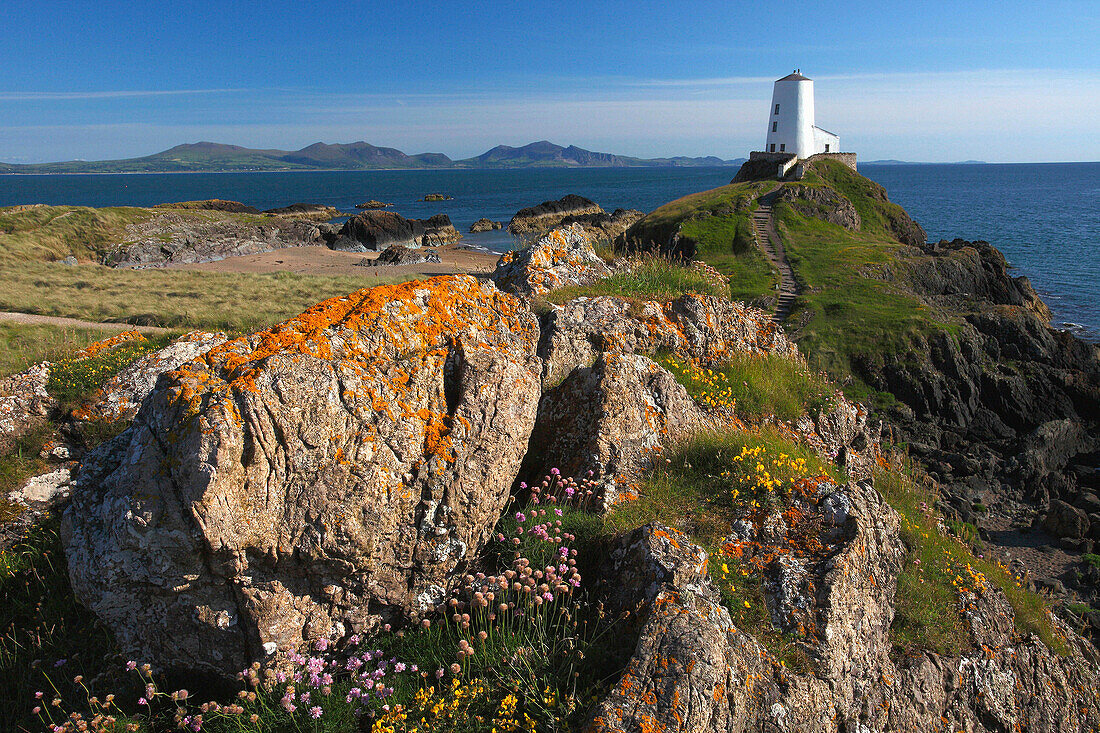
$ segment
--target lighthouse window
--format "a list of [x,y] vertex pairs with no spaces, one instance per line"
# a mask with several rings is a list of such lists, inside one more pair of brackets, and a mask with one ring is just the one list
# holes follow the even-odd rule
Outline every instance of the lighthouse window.
[[777,130],[777,122],[775,121],[773,121],[772,130],[772,132],[776,132]]
[[770,146],[770,152],[775,152],[775,145],[773,142]]
[[826,153],[830,152],[830,144],[825,144],[825,151]]
[[785,151],[785,144],[780,144],[780,151],[783,152]]
[[777,115],[779,114],[780,105],[778,104],[776,104],[774,114]]

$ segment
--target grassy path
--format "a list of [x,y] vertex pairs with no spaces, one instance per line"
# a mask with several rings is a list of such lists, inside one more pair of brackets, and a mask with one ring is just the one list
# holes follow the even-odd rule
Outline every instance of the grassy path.
[[170,329],[154,326],[144,326],[121,323],[111,323],[88,321],[79,319],[14,312],[6,312],[0,311],[0,321],[28,325],[46,325],[63,327],[91,329],[120,332],[134,330],[144,333],[167,333]]
[[775,311],[771,319],[778,325],[782,325],[791,311],[798,295],[801,291],[785,253],[782,242],[775,225],[772,204],[779,185],[758,197],[758,207],[753,211],[751,220],[758,245],[768,259],[780,273],[780,285]]

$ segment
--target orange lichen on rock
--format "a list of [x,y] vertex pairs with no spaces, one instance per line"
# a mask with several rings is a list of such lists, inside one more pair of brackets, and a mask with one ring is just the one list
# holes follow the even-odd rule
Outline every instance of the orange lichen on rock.
[[95,342],[74,354],[72,359],[82,359],[94,356],[104,351],[120,345],[124,343],[135,342],[144,342],[148,340],[136,330],[130,330]]

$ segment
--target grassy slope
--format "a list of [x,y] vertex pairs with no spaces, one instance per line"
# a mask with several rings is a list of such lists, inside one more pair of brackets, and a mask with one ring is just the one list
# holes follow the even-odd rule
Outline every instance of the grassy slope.
[[731,296],[742,301],[773,293],[773,287],[778,282],[777,275],[759,250],[753,246],[750,217],[757,196],[774,186],[774,182],[751,182],[724,186],[713,190],[690,195],[669,203],[655,210],[628,232],[628,237],[665,244],[678,230],[681,236],[693,239],[698,245],[697,257],[707,262],[731,279]]
[[[253,330],[293,316],[324,299],[393,280],[385,277],[313,276],[286,273],[268,274],[229,274],[160,269],[140,270],[113,269],[93,263],[113,244],[125,240],[127,225],[143,221],[164,211],[124,207],[98,209],[65,206],[23,209],[0,209],[0,278],[5,283],[0,293],[0,310],[73,317],[96,321],[113,321],[170,326]],[[199,218],[230,217],[240,222],[261,221],[261,217],[205,211],[172,211],[179,214]],[[71,254],[83,263],[73,268],[58,261]]]
[[[851,200],[863,222],[860,232],[851,232],[816,218],[801,216],[782,201],[775,206],[778,227],[792,268],[805,288],[786,324],[813,368],[825,371],[838,380],[851,376],[855,361],[889,351],[905,351],[915,335],[932,330],[954,330],[953,322],[932,311],[900,281],[887,282],[863,275],[867,266],[887,265],[904,246],[894,237],[892,223],[907,216],[900,207],[883,199],[880,187],[834,161],[816,162],[802,181],[783,186],[831,187]],[[730,185],[684,197],[652,212],[629,233],[633,238],[664,245],[677,230],[699,242],[699,257],[731,277],[731,295],[744,301],[772,293],[775,278],[762,255],[753,245],[743,249],[735,243],[738,226],[747,225],[756,197],[779,185],[774,181],[757,181]],[[892,396],[873,393],[857,379],[848,390],[853,398],[889,402]]]

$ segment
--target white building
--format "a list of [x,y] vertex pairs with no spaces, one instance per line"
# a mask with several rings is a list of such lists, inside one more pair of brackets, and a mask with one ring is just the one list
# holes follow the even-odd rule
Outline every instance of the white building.
[[768,124],[768,131],[764,153],[791,153],[799,159],[804,159],[819,153],[835,153],[840,151],[839,136],[815,126],[813,81],[797,71],[775,82]]

